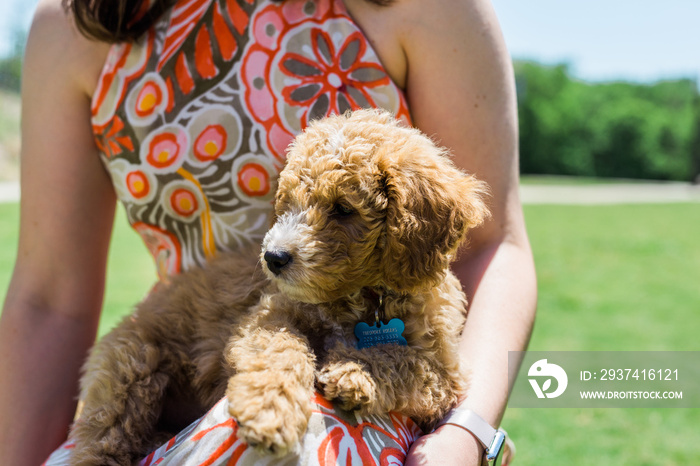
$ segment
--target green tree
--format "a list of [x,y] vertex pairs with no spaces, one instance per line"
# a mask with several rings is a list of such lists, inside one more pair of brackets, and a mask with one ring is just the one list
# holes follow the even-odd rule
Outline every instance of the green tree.
[[0,59],[0,89],[18,93],[20,89],[21,82],[22,62],[27,34],[24,30],[18,29],[13,33],[12,44],[12,52],[6,57]]
[[696,78],[695,83],[696,91],[694,103],[694,114],[693,135],[691,141],[692,179],[695,184],[700,184],[700,83]]
[[515,69],[518,88],[520,126],[521,170],[525,173],[681,180],[691,180],[693,169],[691,151],[694,103],[698,93],[697,88],[690,79],[647,84],[625,83],[587,83],[571,78],[567,65],[545,66],[532,62],[518,62]]

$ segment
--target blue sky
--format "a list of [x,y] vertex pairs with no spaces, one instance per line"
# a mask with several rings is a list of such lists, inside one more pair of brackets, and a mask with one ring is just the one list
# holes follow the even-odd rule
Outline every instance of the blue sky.
[[[569,63],[574,74],[579,78],[596,81],[622,79],[637,81],[649,81],[679,77],[700,78],[700,0],[493,0],[511,53],[515,58],[530,58],[546,63]],[[13,29],[28,26],[35,0],[0,0],[0,57],[8,53]]]
[[549,63],[568,62],[577,77],[592,80],[604,80],[625,79],[639,81],[650,81],[681,76],[695,78],[700,77],[700,0],[587,0],[583,1],[553,0],[493,0],[509,48],[513,57],[530,58]]
[[0,0],[0,57],[6,56],[11,50],[12,39],[17,31],[28,29],[31,19],[31,14],[38,0]]

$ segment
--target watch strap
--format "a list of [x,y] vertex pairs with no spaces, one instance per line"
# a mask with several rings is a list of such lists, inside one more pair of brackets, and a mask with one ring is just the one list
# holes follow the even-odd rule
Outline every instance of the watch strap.
[[474,435],[484,448],[489,448],[497,431],[491,425],[472,410],[464,408],[455,408],[448,413],[446,417],[441,420],[436,426],[437,428],[445,424],[451,424],[462,428],[468,431]]
[[455,408],[444,418],[436,425],[436,429],[442,425],[449,424],[459,427],[471,433],[479,442],[484,448],[484,459],[487,465],[500,465],[500,463],[507,439],[505,431],[501,429],[495,429],[486,421],[470,409],[462,408]]

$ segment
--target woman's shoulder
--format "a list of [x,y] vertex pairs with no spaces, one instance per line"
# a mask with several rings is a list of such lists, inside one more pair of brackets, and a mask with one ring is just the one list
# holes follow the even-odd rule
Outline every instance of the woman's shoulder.
[[465,45],[477,45],[481,42],[483,37],[501,32],[490,0],[395,0],[391,4],[397,24],[397,33],[404,47],[415,49],[425,52],[423,45],[433,47],[438,44],[440,48],[431,50],[432,54],[444,53],[449,56],[455,49]]
[[39,71],[43,79],[55,78],[67,80],[66,84],[76,85],[89,97],[91,97],[106,59],[110,44],[90,39],[80,33],[74,23],[71,13],[63,7],[61,0],[40,0],[34,14],[25,53],[25,74],[31,74],[35,71]]
[[498,23],[492,12],[489,0],[394,0],[375,2],[364,0],[343,0],[348,12],[359,25],[374,47],[389,75],[401,88],[405,88],[408,82],[409,62],[414,66],[421,66],[425,61],[425,53],[443,60],[452,60],[454,50],[464,45],[477,44],[481,41],[481,36],[488,35],[498,31]]

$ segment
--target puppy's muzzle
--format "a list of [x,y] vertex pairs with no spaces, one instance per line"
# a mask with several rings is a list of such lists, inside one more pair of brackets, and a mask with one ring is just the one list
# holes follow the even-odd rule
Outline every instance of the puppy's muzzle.
[[275,275],[279,275],[285,267],[286,267],[293,261],[292,256],[288,252],[282,251],[266,251],[264,254],[264,259],[267,264],[268,269]]

